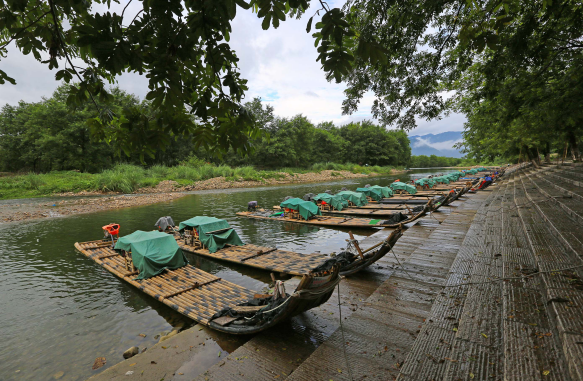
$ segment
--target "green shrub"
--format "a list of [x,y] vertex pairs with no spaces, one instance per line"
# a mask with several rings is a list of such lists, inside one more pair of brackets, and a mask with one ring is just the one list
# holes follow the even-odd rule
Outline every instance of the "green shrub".
[[25,188],[28,189],[34,189],[38,190],[40,187],[46,183],[43,175],[37,174],[31,172],[24,176],[25,184]]
[[198,168],[200,173],[201,179],[204,180],[209,179],[215,177],[215,169],[216,167],[210,164],[205,164]]
[[227,165],[220,165],[214,169],[214,176],[212,177],[217,177],[221,176],[226,178],[228,177],[232,177],[234,174],[234,169]]
[[181,180],[198,181],[202,179],[201,172],[199,168],[189,167],[190,166],[178,165],[180,166],[173,167],[169,169],[169,178],[173,180]]
[[147,170],[148,175],[153,177],[164,178],[168,177],[168,176],[170,172],[170,168],[167,167],[162,165],[155,165],[153,166]]
[[198,168],[206,164],[205,160],[200,159],[194,155],[190,155],[185,161],[181,162],[181,165],[190,167],[194,168]]
[[110,170],[106,170],[101,173],[96,175],[95,185],[98,190],[107,191],[113,191],[126,193],[130,193],[140,188],[141,181],[145,178],[145,170],[138,166],[126,164],[119,164]]

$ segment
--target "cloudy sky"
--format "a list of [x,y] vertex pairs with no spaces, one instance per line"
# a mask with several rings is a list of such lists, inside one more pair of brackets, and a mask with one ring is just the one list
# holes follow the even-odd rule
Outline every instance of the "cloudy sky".
[[[278,29],[262,30],[260,21],[254,13],[238,8],[238,14],[234,21],[231,37],[231,45],[240,59],[239,65],[243,77],[249,80],[249,90],[245,98],[249,100],[257,96],[274,106],[276,115],[288,117],[298,114],[306,115],[312,122],[331,121],[341,125],[352,120],[371,119],[370,108],[374,99],[372,95],[366,95],[362,101],[358,112],[348,116],[341,113],[344,85],[327,82],[316,58],[317,54],[313,44],[313,38],[305,30],[308,16],[301,20],[289,19],[282,23]],[[20,100],[31,102],[40,100],[42,96],[49,96],[58,84],[54,79],[55,71],[49,71],[46,65],[39,64],[31,55],[23,56],[12,44],[7,58],[0,60],[0,68],[16,79],[18,85],[5,84],[0,87],[0,104],[15,104]],[[462,130],[465,119],[462,115],[453,115],[438,121],[419,121],[419,127],[409,134],[416,135]],[[125,74],[118,79],[120,87],[143,98],[147,91],[147,79],[136,74]],[[126,13],[126,17],[133,17],[141,4],[137,2],[130,5]],[[121,9],[113,8],[118,13],[127,2],[122,0]],[[310,16],[314,11],[307,12]]]

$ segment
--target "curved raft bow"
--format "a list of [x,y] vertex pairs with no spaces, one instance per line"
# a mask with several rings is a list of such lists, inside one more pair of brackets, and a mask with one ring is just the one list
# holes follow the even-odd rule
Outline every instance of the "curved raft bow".
[[172,270],[167,268],[157,275],[141,280],[135,278],[140,272],[128,268],[127,259],[111,247],[111,241],[100,240],[80,243],[75,243],[75,247],[82,253],[115,275],[182,314],[202,324],[217,330],[233,334],[249,334],[259,332],[273,326],[286,319],[325,303],[330,298],[335,286],[342,280],[339,273],[340,265],[336,262],[331,262],[325,267],[305,275],[293,294],[288,295],[280,283],[273,295],[258,294],[253,291],[237,285],[205,272],[189,264]]
[[304,254],[249,244],[238,246],[227,246],[212,253],[206,248],[194,243],[192,238],[174,235],[181,249],[199,255],[219,260],[227,261],[268,271],[302,276],[316,272],[320,272],[333,264],[337,263],[339,267],[339,273],[343,276],[355,273],[369,266],[387,254],[404,232],[400,223],[384,241],[358,253],[344,252],[332,258],[321,254]]

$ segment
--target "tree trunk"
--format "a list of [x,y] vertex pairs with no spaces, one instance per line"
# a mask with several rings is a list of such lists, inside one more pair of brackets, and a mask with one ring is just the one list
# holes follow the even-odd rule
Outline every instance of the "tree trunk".
[[538,168],[539,166],[538,162],[537,161],[536,153],[532,152],[535,150],[533,148],[525,147],[525,149],[526,155],[529,161],[531,161],[535,168]]
[[550,154],[550,144],[548,141],[545,146],[544,154],[545,160],[544,160],[546,164],[550,164],[551,163]]
[[571,151],[572,157],[574,162],[579,162],[580,160],[580,153],[578,147],[577,141],[577,137],[575,135],[572,131],[569,131],[567,136],[570,144],[571,146]]

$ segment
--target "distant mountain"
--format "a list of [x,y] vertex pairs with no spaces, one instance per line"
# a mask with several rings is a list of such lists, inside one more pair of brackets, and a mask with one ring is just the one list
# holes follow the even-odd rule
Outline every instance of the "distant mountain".
[[429,156],[431,155],[460,158],[464,155],[452,146],[464,139],[460,131],[449,131],[438,134],[428,134],[420,136],[416,135],[409,137],[412,151],[412,155],[425,155]]

